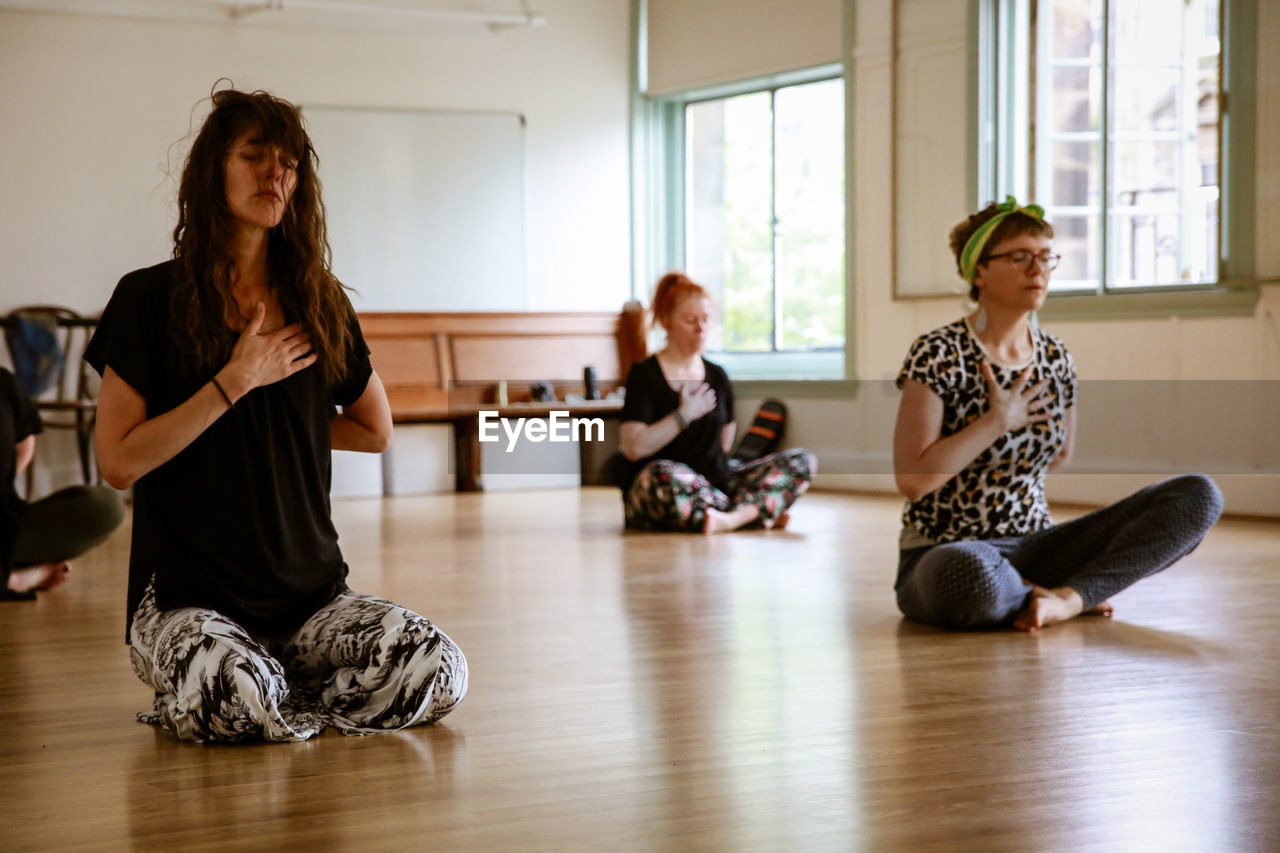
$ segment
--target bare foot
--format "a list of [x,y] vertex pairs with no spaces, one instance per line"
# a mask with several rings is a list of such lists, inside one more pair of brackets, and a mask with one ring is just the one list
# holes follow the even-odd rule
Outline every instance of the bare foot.
[[1083,602],[1078,592],[1069,587],[1049,589],[1033,585],[1030,599],[1026,607],[1015,619],[1013,627],[1028,632],[1073,618],[1083,612]]
[[789,513],[785,511],[776,518],[772,520],[767,520],[763,522],[764,529],[777,530],[784,530],[787,526],[790,520]]
[[703,532],[708,535],[718,533],[733,531],[755,519],[759,516],[759,508],[753,504],[743,504],[726,513],[712,508],[706,510]]
[[1112,617],[1114,612],[1114,608],[1109,600],[1100,603],[1091,608],[1084,610],[1083,615],[1089,615],[1100,616],[1106,618]]
[[52,589],[66,581],[71,569],[69,563],[64,562],[50,563],[19,569],[15,569],[10,572],[8,583],[9,589],[15,592],[45,591]]

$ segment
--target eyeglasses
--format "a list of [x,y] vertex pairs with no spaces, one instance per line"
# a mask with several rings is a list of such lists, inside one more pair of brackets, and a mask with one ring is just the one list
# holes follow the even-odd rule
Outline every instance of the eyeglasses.
[[1029,269],[1033,260],[1037,261],[1045,270],[1052,271],[1057,267],[1061,259],[1061,255],[1047,252],[1036,254],[1026,250],[1018,250],[988,256],[987,262],[997,259],[1006,258],[1017,268],[1024,271]]

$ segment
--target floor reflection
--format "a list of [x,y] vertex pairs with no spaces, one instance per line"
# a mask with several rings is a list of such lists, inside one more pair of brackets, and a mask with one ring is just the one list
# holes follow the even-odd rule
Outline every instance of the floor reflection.
[[[294,838],[300,848],[309,838],[325,849],[357,849],[370,841],[358,835],[369,823],[332,818],[343,813],[383,814],[403,822],[426,807],[449,810],[452,795],[467,764],[465,738],[444,724],[379,735],[347,738],[330,729],[307,742],[290,744],[203,745],[182,743],[156,728],[151,742],[135,751],[134,770],[128,778],[130,832],[135,849],[183,849],[205,844],[230,827],[237,827],[240,839],[252,838],[252,826],[271,824],[273,835]],[[316,786],[314,778],[342,778],[342,786]]]
[[[814,574],[786,562],[790,536],[745,535],[712,539],[689,537],[667,549],[676,559],[661,565],[630,559],[623,565],[626,612],[636,684],[659,755],[667,796],[664,821],[689,826],[714,813],[724,849],[805,842],[832,832],[845,838],[856,819],[855,779],[847,770],[853,754],[852,653],[846,631],[844,579],[830,573]],[[663,534],[633,534],[640,548],[644,537]]]

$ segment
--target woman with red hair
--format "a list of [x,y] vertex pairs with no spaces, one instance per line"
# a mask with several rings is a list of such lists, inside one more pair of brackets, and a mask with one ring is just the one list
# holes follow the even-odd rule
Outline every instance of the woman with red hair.
[[663,327],[668,338],[663,349],[629,370],[620,434],[621,452],[629,464],[622,480],[626,526],[630,528],[713,533],[730,531],[752,524],[781,530],[788,522],[787,508],[808,488],[817,465],[814,455],[803,449],[786,450],[732,469],[728,457],[736,432],[733,390],[724,369],[703,357],[710,325],[711,301],[706,290],[681,273],[664,275],[656,288],[652,306],[653,322]]

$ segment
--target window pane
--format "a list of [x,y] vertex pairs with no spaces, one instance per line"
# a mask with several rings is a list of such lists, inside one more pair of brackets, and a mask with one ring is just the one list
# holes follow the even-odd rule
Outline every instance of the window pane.
[[[1059,232],[1058,247],[1065,258],[1053,281],[1056,289],[1093,282],[1095,287],[1126,287],[1208,282],[1216,279],[1220,199],[1219,0],[1039,0],[1036,113],[1041,136],[1035,152],[1035,185]],[[1108,40],[1105,69],[1099,45],[1105,20]],[[1099,131],[1106,128],[1105,147]]]
[[1117,214],[1113,217],[1114,233],[1111,246],[1115,257],[1113,284],[1119,287],[1177,281],[1182,279],[1179,263],[1179,237],[1182,219],[1176,214],[1167,215]]
[[1052,290],[1097,290],[1101,244],[1098,232],[1103,195],[1102,180],[1103,123],[1102,48],[1104,7],[1102,0],[1044,0],[1039,6],[1040,34],[1038,88],[1033,101],[1038,105],[1039,140],[1035,152],[1036,201],[1044,205],[1055,230],[1054,247],[1064,258],[1051,278]]
[[730,352],[770,352],[781,349],[842,349],[845,335],[843,81],[834,79],[686,105],[686,267],[692,277],[710,289],[721,314],[708,347]]
[[1052,114],[1052,130],[1059,132],[1097,131],[1099,120],[1102,107],[1100,101],[1100,73],[1097,67],[1068,66],[1053,69]]
[[1184,146],[1177,142],[1120,142],[1115,145],[1114,185],[1115,189],[1114,203],[1117,208],[1136,207],[1146,210],[1178,210],[1181,200],[1180,188],[1181,152]]
[[1177,132],[1180,126],[1180,92],[1181,70],[1177,68],[1139,68],[1126,67],[1115,70],[1115,91],[1116,129],[1120,132]]
[[1053,53],[1054,58],[1101,59],[1101,0],[1058,0],[1052,3]]
[[1218,279],[1220,182],[1219,175],[1220,78],[1219,73],[1220,49],[1219,26],[1220,8],[1217,0],[1193,0],[1193,20],[1200,22],[1204,30],[1191,32],[1191,44],[1195,57],[1195,151],[1193,163],[1197,176],[1191,180],[1193,188],[1189,194],[1185,226],[1184,261],[1192,281],[1214,281]]
[[1052,206],[1085,206],[1096,207],[1100,201],[1100,186],[1101,176],[1098,157],[1099,144],[1093,142],[1066,142],[1052,145],[1053,159]]
[[1218,211],[1218,0],[1113,0],[1114,131],[1108,254],[1108,285],[1115,287],[1196,283],[1216,279]]
[[711,349],[765,350],[772,349],[772,147],[770,93],[762,92],[688,105],[686,109],[686,172],[687,176],[686,265],[692,278],[709,289],[722,317],[708,342]]
[[1113,24],[1113,55],[1116,63],[1123,64],[1180,66],[1184,44],[1184,32],[1186,0],[1112,0],[1111,5],[1114,11]]
[[844,343],[844,209],[843,82],[837,79],[779,89],[775,96],[776,150],[777,279],[781,349],[839,347]]
[[1096,216],[1085,216],[1050,212],[1048,216],[1054,230],[1053,249],[1062,256],[1059,268],[1052,273],[1050,281],[1050,291],[1092,290],[1097,287],[1099,247]]
[[1171,205],[1172,211],[1164,214],[1153,212],[1151,205],[1144,211],[1131,212],[1119,207],[1113,219],[1115,231],[1112,238],[1114,265],[1113,285],[1118,288],[1213,281],[1218,256],[1217,187],[1195,189],[1189,202],[1181,206]]
[[1189,275],[1189,280],[1203,282],[1216,281],[1218,277],[1219,239],[1219,190],[1217,186],[1196,188],[1194,201],[1188,208],[1185,229],[1188,239],[1184,247],[1184,259]]

